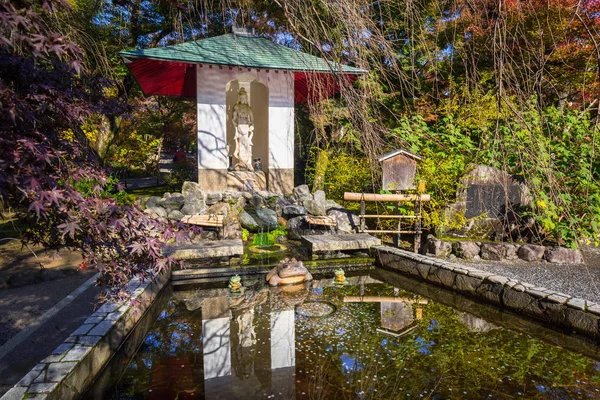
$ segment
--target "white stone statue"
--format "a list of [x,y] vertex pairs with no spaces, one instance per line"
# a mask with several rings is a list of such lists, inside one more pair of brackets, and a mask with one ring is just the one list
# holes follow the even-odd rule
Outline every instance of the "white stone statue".
[[232,120],[235,128],[235,149],[233,155],[238,161],[235,167],[236,170],[246,170],[253,171],[252,159],[253,133],[254,135],[253,114],[251,108],[248,103],[248,96],[246,90],[242,87],[238,94],[238,102],[233,108]]

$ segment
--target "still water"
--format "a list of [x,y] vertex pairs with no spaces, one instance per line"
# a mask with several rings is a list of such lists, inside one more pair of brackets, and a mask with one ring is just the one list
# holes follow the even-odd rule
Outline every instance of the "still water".
[[551,333],[541,328],[542,335],[531,335],[532,323],[512,317],[509,324],[499,311],[469,303],[466,310],[449,307],[442,296],[438,301],[419,293],[416,283],[385,279],[385,274],[349,277],[347,285],[337,286],[332,278],[316,280],[309,285],[273,289],[265,286],[261,281],[245,281],[246,289],[242,295],[232,295],[223,281],[210,288],[176,291],[148,332],[141,347],[126,368],[112,395],[113,399],[482,399],[513,399],[518,398],[557,399],[600,398],[600,358],[594,345],[588,346],[584,355],[556,345],[561,341],[578,350],[577,339]]

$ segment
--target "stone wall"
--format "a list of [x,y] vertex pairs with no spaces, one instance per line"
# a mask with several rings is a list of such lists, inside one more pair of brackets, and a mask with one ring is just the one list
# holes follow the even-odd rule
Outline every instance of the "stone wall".
[[40,362],[0,399],[2,400],[33,399],[69,399],[81,397],[113,355],[138,324],[163,288],[170,281],[170,274],[166,273],[157,276],[154,280],[142,282],[137,277],[129,283],[127,288],[131,298],[123,303],[105,303],[47,357]]
[[426,244],[423,247],[423,253],[432,255],[439,258],[459,258],[467,260],[483,260],[496,261],[520,259],[526,261],[544,261],[552,263],[579,264],[583,262],[583,258],[580,251],[557,246],[558,247],[549,247],[531,244],[506,243],[494,242],[460,241],[455,240],[451,241],[439,239],[429,234]]
[[376,253],[376,262],[378,266],[401,273],[448,288],[460,293],[549,323],[553,326],[573,330],[590,337],[598,339],[600,335],[599,327],[600,321],[600,305],[562,293],[511,279],[471,267],[442,260],[394,248],[383,246],[373,248]]

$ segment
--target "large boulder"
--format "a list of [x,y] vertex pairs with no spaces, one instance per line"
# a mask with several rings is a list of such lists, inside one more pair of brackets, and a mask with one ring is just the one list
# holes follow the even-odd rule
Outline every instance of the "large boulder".
[[260,210],[256,210],[256,214],[259,219],[259,223],[264,231],[270,231],[278,228],[278,217],[277,213],[273,210],[266,208]]
[[553,263],[576,264],[580,264],[582,261],[582,255],[580,251],[566,248],[562,247],[556,247],[558,248],[550,249],[546,250],[544,257],[548,262]]
[[342,206],[335,201],[333,200],[326,200],[325,205],[326,212],[333,208],[343,208]]
[[185,181],[182,186],[182,195],[187,198],[190,197],[195,197],[202,200],[205,200],[205,194],[201,187],[198,183],[189,181]]
[[496,243],[485,243],[481,245],[480,255],[481,259],[485,260],[496,261],[502,261],[505,256],[505,248],[502,244]]
[[293,189],[293,195],[296,199],[298,202],[302,203],[304,200],[313,199],[313,196],[311,195],[309,187],[306,185],[301,185],[294,188]]
[[324,191],[322,190],[318,190],[314,192],[313,196],[314,200],[318,203],[319,203],[325,210],[327,205],[326,200],[326,195]]
[[460,258],[469,260],[474,258],[479,255],[480,251],[480,247],[474,242],[468,241],[457,241],[459,242],[454,242],[452,246],[453,252],[456,256]]
[[302,235],[323,235],[335,233],[327,227],[314,226],[310,226],[306,221],[304,216],[298,216],[288,220],[288,225],[287,229],[288,233],[288,238],[292,240],[300,240]]
[[299,216],[303,216],[307,214],[307,210],[302,206],[298,205],[288,205],[283,207],[282,208],[282,215],[287,218],[291,218]]
[[180,210],[183,205],[184,205],[185,199],[183,195],[179,194],[173,194],[168,197],[164,197],[159,201],[159,205],[169,211],[178,210]]
[[256,216],[251,215],[249,211],[243,210],[239,215],[239,221],[242,227],[246,229],[251,232],[255,232],[259,231],[260,227],[259,223],[255,217]]
[[251,232],[257,232],[261,231],[267,232],[276,229],[278,225],[277,214],[273,210],[267,209],[263,209],[259,210],[245,210],[240,213],[239,218],[241,226]]
[[327,216],[328,216],[336,221],[338,230],[344,233],[357,233],[360,223],[359,217],[353,214],[349,211],[345,209],[341,208],[333,208],[327,211]]
[[192,215],[201,214],[205,212],[206,207],[205,194],[202,190],[199,184],[191,181],[187,181],[183,183],[182,190],[182,194],[184,198],[184,204],[180,211],[185,215]]
[[426,243],[424,247],[424,251],[426,254],[428,253],[438,258],[445,258],[449,257],[452,252],[452,243],[442,240],[437,238],[432,235],[429,235]]
[[190,197],[185,199],[184,204],[180,211],[185,215],[191,215],[204,214],[206,210],[206,205],[205,201],[194,197]]
[[206,196],[206,204],[209,206],[211,206],[221,201],[223,197],[221,193],[217,192],[215,193],[208,193]]
[[314,216],[325,216],[326,214],[325,206],[313,199],[307,199],[302,202],[302,204],[309,214],[313,215]]
[[531,262],[532,261],[541,261],[544,256],[546,249],[544,246],[535,245],[531,244],[525,244],[519,248],[517,254],[520,259]]

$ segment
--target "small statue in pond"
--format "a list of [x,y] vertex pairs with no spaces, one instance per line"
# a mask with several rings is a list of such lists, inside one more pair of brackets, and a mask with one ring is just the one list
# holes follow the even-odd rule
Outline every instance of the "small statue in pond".
[[233,155],[238,161],[235,167],[236,170],[246,170],[253,171],[252,160],[252,142],[254,133],[253,114],[250,106],[248,103],[248,96],[246,90],[242,87],[238,94],[238,102],[233,108],[232,120],[235,128],[235,149]]
[[266,279],[272,287],[273,286],[293,284],[299,283],[307,281],[312,281],[313,277],[301,261],[298,261],[294,258],[290,259],[286,258],[280,262],[280,264],[273,268],[268,274]]
[[345,278],[345,274],[344,270],[340,268],[341,269],[338,269],[334,270],[335,280],[335,284],[340,285],[341,285],[345,284],[346,280]]

